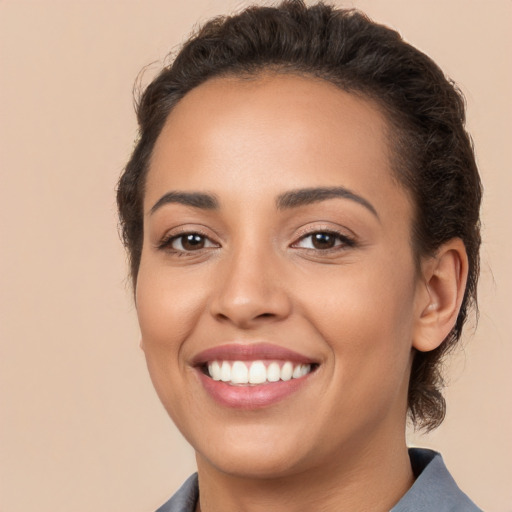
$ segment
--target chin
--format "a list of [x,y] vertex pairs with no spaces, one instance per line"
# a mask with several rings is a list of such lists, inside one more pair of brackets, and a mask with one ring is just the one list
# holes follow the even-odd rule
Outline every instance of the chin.
[[200,467],[203,462],[226,474],[242,478],[253,478],[260,479],[284,477],[300,470],[307,458],[307,449],[298,451],[298,447],[305,445],[295,436],[291,436],[280,433],[262,433],[260,425],[259,432],[246,432],[246,436],[238,432],[235,440],[229,434],[221,440],[219,437],[214,450],[212,446],[197,446],[196,451],[198,464]]
[[300,471],[298,461],[292,460],[289,456],[273,453],[260,451],[256,452],[250,452],[247,450],[244,454],[239,453],[221,457],[215,457],[208,459],[198,454],[198,466],[202,465],[200,462],[202,458],[208,465],[213,466],[219,471],[232,477],[247,479],[276,479],[285,477]]

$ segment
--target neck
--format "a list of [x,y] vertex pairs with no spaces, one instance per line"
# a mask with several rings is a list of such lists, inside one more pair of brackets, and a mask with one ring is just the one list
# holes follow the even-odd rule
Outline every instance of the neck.
[[200,512],[263,512],[276,511],[299,512],[310,509],[324,512],[337,511],[361,512],[371,510],[372,512],[389,511],[410,488],[414,480],[404,436],[392,442],[388,439],[386,443],[373,443],[361,449],[346,450],[333,458],[334,462],[327,467],[323,464],[317,467],[310,467],[300,472],[274,478],[257,478],[243,477],[227,474],[212,466],[198,455],[198,463],[200,498]]

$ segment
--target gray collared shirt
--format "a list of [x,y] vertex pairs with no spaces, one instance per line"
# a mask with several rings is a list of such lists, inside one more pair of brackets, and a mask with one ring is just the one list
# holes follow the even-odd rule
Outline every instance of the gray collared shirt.
[[[415,483],[396,505],[389,512],[482,512],[459,488],[447,469],[440,454],[432,450],[412,448],[409,453],[413,470],[416,477]],[[198,480],[196,473],[187,480],[171,499],[159,508],[156,512],[194,512],[199,495]]]

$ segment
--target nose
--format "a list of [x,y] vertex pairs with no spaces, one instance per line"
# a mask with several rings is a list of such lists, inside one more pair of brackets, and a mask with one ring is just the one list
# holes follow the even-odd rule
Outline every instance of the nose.
[[292,305],[289,294],[286,289],[283,272],[280,267],[278,255],[266,254],[261,251],[241,250],[222,263],[222,268],[215,278],[216,287],[211,304],[211,314],[219,321],[232,324],[239,328],[246,329],[252,329],[260,325],[285,319],[291,314]]

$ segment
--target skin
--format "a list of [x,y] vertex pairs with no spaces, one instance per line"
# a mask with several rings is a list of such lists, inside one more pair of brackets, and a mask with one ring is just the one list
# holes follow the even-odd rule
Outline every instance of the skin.
[[[155,147],[146,184],[143,251],[136,287],[136,301],[144,351],[152,381],[168,413],[196,451],[200,485],[200,505],[202,512],[331,510],[388,511],[408,489],[414,480],[405,443],[407,389],[413,349],[430,350],[440,344],[453,325],[463,292],[467,267],[463,245],[456,240],[441,248],[436,258],[424,259],[418,270],[410,243],[413,209],[407,193],[393,178],[386,121],[376,105],[325,82],[297,76],[266,75],[249,80],[226,78],[210,80],[188,93],[172,111]],[[191,360],[202,350],[233,342],[246,343],[266,342],[300,352],[320,364],[299,390],[276,404],[251,411],[219,406],[204,389]],[[293,207],[278,208],[276,198],[293,190],[317,188],[343,187],[368,203],[349,197],[333,197]],[[209,194],[216,199],[216,209],[159,200],[169,192]],[[313,247],[311,233],[337,232],[331,249]],[[203,248],[185,250],[180,234],[200,233]]]

